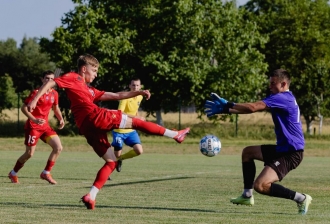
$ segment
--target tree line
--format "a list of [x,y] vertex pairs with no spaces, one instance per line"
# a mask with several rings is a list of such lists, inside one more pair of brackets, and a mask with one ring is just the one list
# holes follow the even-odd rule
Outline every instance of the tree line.
[[[151,99],[143,103],[142,108],[153,116],[161,110],[165,112],[177,111],[180,106],[195,105],[199,114],[203,115],[203,104],[212,91],[231,101],[253,101],[267,95],[267,74],[276,68],[284,68],[292,74],[292,84],[290,88],[295,95],[309,131],[313,121],[318,117],[329,116],[330,48],[330,7],[327,0],[252,0],[238,8],[234,0],[225,2],[207,0],[201,1],[181,0],[177,1],[163,0],[138,1],[114,0],[75,0],[75,8],[62,16],[62,25],[56,28],[50,39],[24,38],[18,49],[13,38],[0,42],[0,74],[1,82],[0,99],[0,110],[10,107],[10,91],[22,92],[29,91],[41,84],[39,78],[42,70],[60,68],[65,72],[75,70],[78,56],[85,53],[93,54],[100,62],[99,76],[93,84],[96,88],[115,92],[124,90],[132,76],[139,76],[145,89],[149,89],[152,94]],[[72,121],[67,99],[63,94],[60,100],[65,116]],[[114,102],[100,106],[114,108]],[[220,116],[212,119],[227,119],[229,116]]]

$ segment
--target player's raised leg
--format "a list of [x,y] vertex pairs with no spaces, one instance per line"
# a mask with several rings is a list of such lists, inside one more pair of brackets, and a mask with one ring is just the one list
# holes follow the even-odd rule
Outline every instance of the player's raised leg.
[[179,143],[183,142],[186,136],[190,131],[189,127],[182,130],[176,131],[168,129],[152,122],[144,121],[140,119],[136,118],[131,118],[124,114],[122,116],[122,120],[119,128],[132,128],[150,134],[162,136],[165,136],[173,139]]

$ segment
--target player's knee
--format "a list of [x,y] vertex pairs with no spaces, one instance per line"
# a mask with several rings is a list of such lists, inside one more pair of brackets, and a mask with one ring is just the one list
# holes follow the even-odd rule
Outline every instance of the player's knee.
[[26,159],[30,159],[32,156],[33,158],[34,152],[30,151],[29,151],[25,153],[25,157]]
[[137,146],[136,144],[133,148],[135,152],[137,155],[141,155],[143,152],[143,147],[142,149],[141,145],[137,147]]
[[254,184],[254,190],[259,193],[262,194],[268,194],[269,191],[269,187],[267,183],[264,183],[256,181]]
[[63,149],[62,145],[58,145],[54,147],[53,146],[53,151],[56,153],[61,153]]
[[254,154],[253,147],[249,146],[247,147],[245,147],[242,151],[242,160],[243,162],[247,162],[253,160],[254,158]]

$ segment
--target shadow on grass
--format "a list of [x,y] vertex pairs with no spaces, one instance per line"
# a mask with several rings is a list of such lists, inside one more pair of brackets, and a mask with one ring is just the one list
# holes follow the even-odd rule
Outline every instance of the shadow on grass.
[[[250,210],[244,211],[236,211],[231,209],[233,208],[228,208],[228,210],[212,210],[193,208],[179,208],[161,207],[157,207],[153,206],[153,207],[130,206],[121,206],[101,205],[97,205],[95,209],[125,209],[144,210],[167,211],[171,211],[192,212],[207,213],[240,214],[269,214],[268,212],[256,211],[251,212]],[[78,203],[74,205],[70,204],[38,204],[28,203],[16,202],[18,203],[12,202],[0,202],[0,206],[18,206],[28,208],[45,208],[45,207],[62,210],[66,210],[72,208],[87,210],[85,206],[82,204]],[[273,212],[270,214],[277,215],[289,215],[296,216],[298,215],[289,213],[277,212]]]
[[[111,180],[106,182],[106,184],[102,188],[107,187],[122,186],[136,184],[147,183],[163,181],[174,180],[180,180],[194,178],[196,177],[171,177],[173,178],[168,178],[156,179],[140,181],[130,182],[120,183],[114,184],[113,185]],[[90,179],[78,178],[56,178],[56,180],[61,180],[59,179],[66,180],[92,180],[89,178]],[[43,180],[39,177],[21,176],[20,176],[19,179],[19,180],[24,179],[30,179]],[[8,182],[9,184],[10,182],[10,180],[7,175],[5,176],[1,176],[0,174],[0,178],[1,177],[7,178]],[[83,188],[90,188],[90,186],[86,187]],[[40,184],[37,182],[33,184]],[[45,182],[41,182],[39,183],[43,183]]]
[[[194,178],[196,177],[170,177],[172,178],[167,178],[155,179],[139,181],[129,182],[113,184],[111,184],[111,181],[108,181],[103,187],[103,188],[108,187],[121,186],[137,184],[147,183],[156,182],[164,181],[175,180],[180,180]],[[88,188],[90,188],[89,186]]]

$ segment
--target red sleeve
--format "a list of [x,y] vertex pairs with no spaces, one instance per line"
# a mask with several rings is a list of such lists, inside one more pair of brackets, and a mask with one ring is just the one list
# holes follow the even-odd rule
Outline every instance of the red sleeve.
[[95,94],[93,102],[95,103],[99,101],[99,99],[105,92],[106,91],[101,91],[93,87],[89,87],[94,91],[94,95]]
[[38,90],[33,90],[28,97],[24,100],[24,104],[26,104],[26,105],[31,102],[35,95],[37,94]]
[[67,73],[61,76],[54,79],[54,80],[60,89],[61,88],[70,88],[74,82],[74,80],[78,79],[78,78],[82,79],[83,78],[76,73],[70,72],[71,73]]

